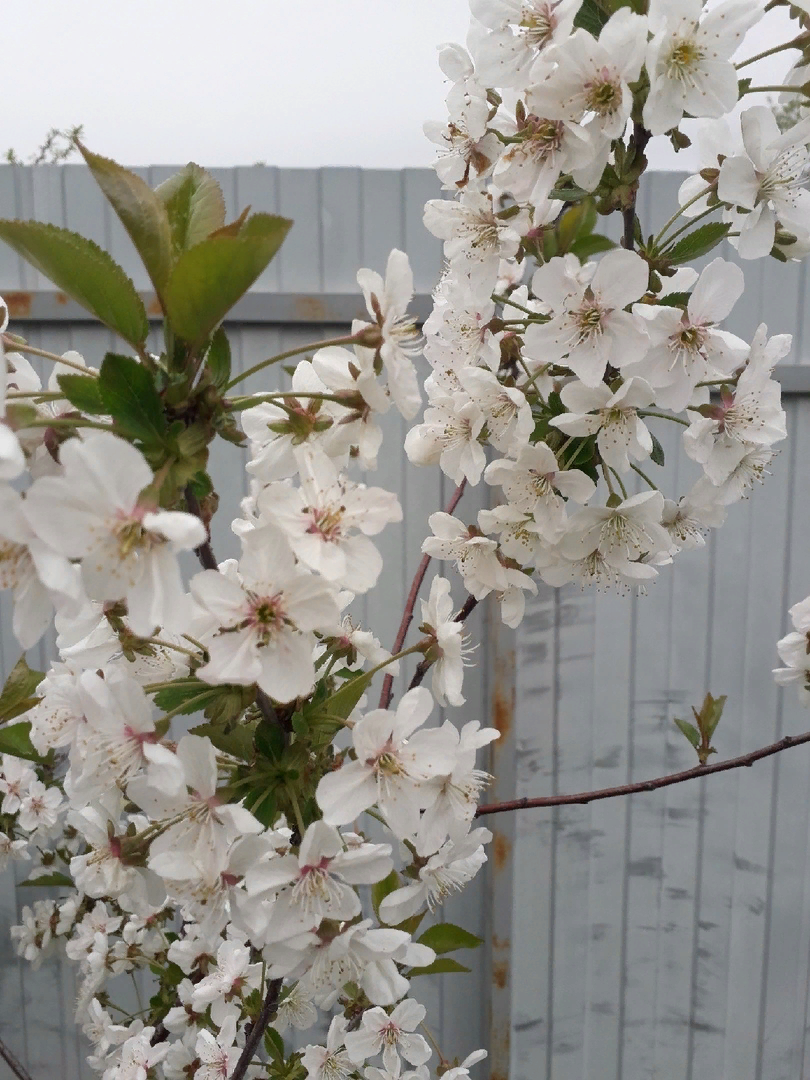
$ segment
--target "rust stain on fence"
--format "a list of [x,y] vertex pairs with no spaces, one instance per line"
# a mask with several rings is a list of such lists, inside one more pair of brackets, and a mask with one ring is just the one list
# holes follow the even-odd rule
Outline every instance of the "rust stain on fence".
[[29,292],[12,292],[2,294],[10,318],[22,318],[26,317],[30,314],[32,305],[32,294]]

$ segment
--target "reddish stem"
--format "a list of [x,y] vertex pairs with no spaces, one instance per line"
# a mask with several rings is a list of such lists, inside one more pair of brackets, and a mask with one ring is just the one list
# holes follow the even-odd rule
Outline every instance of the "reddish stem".
[[[425,554],[420,562],[410,588],[406,602],[401,622],[392,649],[392,654],[400,653],[412,619],[416,601],[427,571],[431,559],[430,555]],[[378,708],[387,709],[393,694],[393,674],[387,673],[384,678]],[[452,514],[461,498],[467,485],[465,478],[455,490],[444,512],[448,514]]]
[[566,805],[585,805],[591,802],[642,792],[652,791],[706,775],[751,766],[757,761],[781,752],[789,748],[810,742],[810,731],[796,736],[786,736],[777,742],[740,756],[710,765],[699,765],[687,770],[650,780],[621,786],[571,794],[533,798],[524,798],[479,806],[475,816],[481,816],[520,809]]

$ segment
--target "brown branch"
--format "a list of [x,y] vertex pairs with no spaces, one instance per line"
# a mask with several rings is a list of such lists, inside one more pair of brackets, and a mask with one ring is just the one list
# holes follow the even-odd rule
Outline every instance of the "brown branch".
[[271,1018],[276,1012],[283,982],[281,978],[269,982],[267,992],[261,1010],[257,1019],[252,1025],[243,1050],[231,1075],[229,1080],[243,1080]]
[[[401,651],[406,636],[412,619],[416,601],[427,571],[432,556],[425,554],[420,562],[410,588],[399,628],[391,652],[395,654]],[[387,673],[384,678],[378,708],[387,709],[390,703],[393,692],[393,674]],[[454,511],[464,492],[466,485],[466,478],[457,487],[444,512],[450,514]]]
[[777,742],[740,756],[708,765],[699,765],[690,769],[649,780],[621,786],[571,794],[533,798],[524,798],[479,806],[475,816],[481,816],[519,809],[565,805],[585,805],[591,802],[659,789],[711,774],[728,771],[743,767],[749,767],[757,761],[776,754],[795,746],[810,743],[810,731],[796,736],[786,736]]
[[[408,688],[409,690],[420,685],[434,661],[426,656],[418,664],[413,677]],[[469,594],[463,606],[454,618],[455,622],[463,623],[476,606],[478,601],[475,597]]]
[[[623,231],[622,246],[628,250],[634,250],[635,240],[635,217],[638,180],[633,186],[630,205],[624,208],[622,214],[624,227]],[[650,132],[639,123],[635,123],[630,146],[635,149],[637,155],[642,155],[651,136]]]
[[[218,565],[210,541],[210,532],[206,524],[207,539],[199,547],[195,549],[195,553],[204,569],[211,570],[218,570]],[[190,484],[185,488],[185,498],[189,511],[205,524],[202,517],[201,508]]]
[[20,1080],[32,1080],[31,1075],[17,1059],[2,1039],[0,1039],[0,1056],[6,1063],[14,1075]]

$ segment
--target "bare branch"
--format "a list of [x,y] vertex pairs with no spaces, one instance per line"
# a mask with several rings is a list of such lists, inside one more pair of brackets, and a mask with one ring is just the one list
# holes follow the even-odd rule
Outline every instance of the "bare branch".
[[[416,601],[432,557],[425,554],[420,562],[410,588],[401,621],[392,650],[392,654],[400,653],[412,619]],[[387,709],[393,693],[393,674],[387,673],[384,678],[378,708]],[[466,486],[466,479],[459,484],[445,509],[445,513],[452,514],[461,498]]]
[[230,1080],[243,1080],[257,1050],[266,1029],[277,1008],[283,980],[277,979],[269,982],[267,992],[259,1016],[252,1026],[244,1047],[233,1072]]
[[786,736],[777,742],[740,756],[708,765],[699,765],[687,770],[645,781],[621,786],[571,794],[532,798],[524,798],[479,806],[475,816],[482,816],[520,809],[566,805],[585,805],[591,802],[660,789],[711,774],[728,771],[743,767],[749,767],[757,761],[779,753],[787,749],[810,742],[810,731],[796,736]]
[[0,1038],[0,1058],[5,1061],[13,1074],[20,1080],[32,1080],[31,1075],[12,1053],[6,1044]]

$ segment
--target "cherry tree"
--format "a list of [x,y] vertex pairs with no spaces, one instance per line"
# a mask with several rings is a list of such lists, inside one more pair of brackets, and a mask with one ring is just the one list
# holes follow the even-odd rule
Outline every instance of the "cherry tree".
[[[797,123],[784,130],[737,51],[775,2],[726,0],[706,10],[700,0],[472,0],[468,44],[442,46],[438,59],[449,84],[447,121],[426,124],[447,198],[426,203],[424,225],[444,243],[445,266],[423,327],[409,311],[414,284],[405,252],[356,276],[368,313],[343,337],[286,351],[233,376],[224,318],[278,251],[293,223],[261,212],[226,222],[222,191],[193,163],[153,191],[133,173],[75,143],[145,263],[163,316],[164,349],[149,351],[147,311],[132,283],[106,252],[78,234],[40,222],[0,221],[0,238],[120,337],[130,350],[97,358],[46,354],[3,325],[0,400],[0,585],[12,593],[14,634],[25,651],[55,623],[57,655],[45,673],[18,662],[0,695],[0,864],[28,859],[31,879],[55,891],[26,909],[11,933],[19,954],[35,965],[57,948],[77,965],[76,1021],[92,1044],[91,1065],[106,1080],[251,1077],[388,1080],[466,1077],[486,1050],[448,1061],[426,1023],[415,976],[464,970],[449,953],[481,943],[463,927],[431,923],[432,912],[482,870],[491,833],[476,819],[522,806],[603,799],[740,766],[807,740],[810,733],[729,761],[707,763],[725,699],[710,696],[681,729],[699,756],[694,769],[622,788],[482,806],[489,777],[478,759],[498,731],[465,720],[464,671],[475,655],[464,622],[487,597],[506,626],[518,626],[537,581],[640,592],[725,520],[728,506],[752,493],[787,433],[774,367],[790,352],[790,338],[761,326],[749,342],[721,328],[746,286],[741,267],[718,256],[699,272],[690,265],[728,240],[741,259],[799,259],[810,251],[806,50],[784,87],[799,100]],[[458,486],[448,506],[425,511],[422,558],[391,650],[355,618],[353,600],[377,587],[384,564],[375,538],[403,520],[397,495],[358,479],[382,454],[405,455],[418,467],[438,467]],[[702,166],[657,234],[635,212],[651,138],[688,146],[683,124],[700,126]],[[227,552],[213,552],[209,528],[218,503],[207,462],[216,440],[247,448],[250,485]],[[810,598],[790,608],[795,630],[779,643],[778,682],[793,682],[810,702]],[[657,475],[665,457],[651,421],[679,424],[696,479],[686,491],[661,491]],[[300,355],[288,389],[239,394],[242,379]],[[136,1015],[115,1001],[122,976],[149,972],[153,994]],[[403,446],[384,446],[379,417],[392,408],[412,423]],[[287,1032],[311,1027],[328,1020],[327,1042],[292,1050]],[[807,5],[790,7],[799,35],[770,50],[810,48]],[[492,506],[469,521],[462,494],[473,485],[489,485]],[[407,655],[420,656],[408,690],[395,700],[393,676]],[[612,213],[622,217],[620,246],[597,230]],[[28,356],[54,363],[44,387]],[[201,568],[188,577],[180,553],[195,552]],[[438,706],[461,711],[437,725]],[[422,623],[406,644],[418,602]]]

